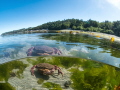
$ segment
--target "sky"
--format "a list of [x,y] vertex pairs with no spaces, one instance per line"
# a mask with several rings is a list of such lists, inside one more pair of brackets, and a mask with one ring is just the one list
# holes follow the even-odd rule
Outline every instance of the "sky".
[[40,25],[44,23],[60,20],[69,19],[73,19],[71,18],[78,19],[82,19],[85,21],[89,20],[90,19],[102,22],[106,20],[111,21],[115,21],[120,20],[120,0],[0,0],[0,34],[4,33],[5,32],[16,30],[24,28],[33,27]]

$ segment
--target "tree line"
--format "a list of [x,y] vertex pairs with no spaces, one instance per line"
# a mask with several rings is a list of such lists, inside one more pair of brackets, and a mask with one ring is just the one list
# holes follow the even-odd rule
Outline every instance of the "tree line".
[[35,27],[23,28],[18,30],[14,30],[9,32],[4,33],[1,35],[12,33],[22,32],[34,30],[41,30],[45,29],[52,30],[60,30],[65,29],[80,30],[87,31],[96,32],[100,32],[109,34],[113,34],[119,36],[120,36],[120,21],[114,21],[112,22],[107,20],[103,22],[101,22],[89,19],[90,20],[84,21],[82,19],[78,20],[80,19],[65,19],[61,21],[60,20],[51,22],[48,22],[41,25]]

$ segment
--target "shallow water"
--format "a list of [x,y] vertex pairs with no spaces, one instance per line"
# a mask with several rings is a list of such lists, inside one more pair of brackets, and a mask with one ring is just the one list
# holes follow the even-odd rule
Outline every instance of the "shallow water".
[[38,33],[36,34],[25,34],[9,36],[0,37],[0,64],[4,63],[9,61],[18,59],[28,57],[26,53],[29,48],[33,46],[43,45],[47,45],[47,46],[59,48],[62,52],[62,55],[60,56],[67,56],[78,57],[83,58],[90,59],[106,63],[114,66],[119,67],[120,61],[120,51],[117,47],[117,49],[110,46],[109,47],[109,42],[101,38],[94,37],[85,35],[81,35],[65,34],[47,33]]
[[[1,70],[0,77],[0,87],[4,90],[41,90],[39,89],[46,90],[54,89],[65,90],[79,90],[81,87],[81,90],[103,90],[107,89],[108,90],[113,90],[114,88],[118,88],[115,86],[119,86],[120,76],[120,69],[112,66],[86,59],[80,58],[68,57],[62,56],[43,56],[39,57],[30,57],[12,61],[7,63],[3,64],[0,65],[0,72]],[[57,65],[63,73],[63,76],[61,75],[62,73],[59,75],[58,76],[58,71],[56,70],[53,75],[45,76],[47,75],[41,75],[43,74],[39,72],[41,71],[35,70],[33,77],[30,73],[30,70],[32,66],[37,64],[39,63],[48,63],[53,65]],[[70,82],[70,83],[66,83],[66,82]]]

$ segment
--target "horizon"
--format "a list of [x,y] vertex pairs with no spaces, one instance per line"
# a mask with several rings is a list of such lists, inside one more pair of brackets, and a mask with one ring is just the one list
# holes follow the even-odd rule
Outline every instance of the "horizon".
[[114,21],[120,20],[120,0],[97,0],[99,1],[93,0],[88,0],[90,1],[84,0],[45,0],[22,0],[18,1],[14,0],[8,1],[10,0],[1,0],[0,3],[0,34],[7,32],[24,28],[35,27],[41,25],[45,23],[50,22],[61,20],[70,19],[74,18],[75,19],[81,19],[84,21],[86,21],[90,19],[93,20],[100,22],[109,21],[113,22]]

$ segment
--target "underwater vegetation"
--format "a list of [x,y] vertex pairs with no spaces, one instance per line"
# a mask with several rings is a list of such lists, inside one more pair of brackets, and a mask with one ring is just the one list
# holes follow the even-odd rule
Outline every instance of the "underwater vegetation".
[[17,90],[13,87],[8,83],[0,83],[0,90]]
[[[38,57],[36,60],[29,58],[26,60],[34,65],[40,63],[49,63],[55,65],[57,65],[67,69],[67,70],[71,72],[71,76],[70,79],[71,79],[73,83],[70,86],[75,90],[80,90],[81,87],[81,90],[114,90],[115,86],[118,86],[120,83],[120,68],[115,67],[113,66],[107,65],[103,63],[98,62],[91,60],[84,59],[80,58],[66,57],[57,57],[47,56],[49,57],[45,56],[47,57]],[[53,86],[49,85],[51,83],[47,83],[47,85],[45,84],[47,88],[49,88]],[[52,90],[60,90],[58,89],[49,89]]]
[[[11,61],[0,65],[0,81],[6,81],[7,82],[11,75],[11,73],[15,73],[15,76],[19,77],[19,79],[24,70],[27,66],[27,64],[23,64],[23,62],[21,61],[16,61],[18,60],[14,61]],[[14,72],[11,71],[14,69],[18,69],[18,71]]]
[[42,87],[47,88],[49,88],[49,90],[62,90],[61,86],[58,84],[57,84],[50,82],[45,82],[47,83],[43,83]]
[[[27,64],[23,64],[23,62],[21,61],[16,61],[18,60],[14,61],[11,61],[0,65],[0,82],[4,82],[5,83],[0,83],[0,90],[17,90],[13,87],[7,82],[10,77],[14,77],[15,76],[19,78],[21,78],[21,75],[26,67],[27,67]],[[19,69],[15,72],[11,71],[14,69]]]
[[44,81],[44,79],[40,78],[39,79],[37,82],[38,84],[42,84]]
[[116,71],[114,67],[109,66],[105,65],[101,66],[103,67],[95,68],[89,68],[83,69],[85,70],[81,72],[80,70],[76,68],[72,69],[71,70],[72,73],[71,78],[73,82],[72,86],[75,90],[79,90],[80,87],[81,89],[82,90],[114,90],[115,85],[119,85],[120,76],[118,76],[120,73],[120,71]]
[[[70,79],[71,83],[67,90],[69,90],[69,87],[73,89],[74,90],[109,90],[118,90],[114,88],[117,88],[120,84],[120,68],[119,68],[102,63],[95,61],[87,59],[79,58],[70,57],[52,56],[43,56],[39,57],[32,57],[26,58],[26,59],[30,64],[35,65],[39,63],[49,63],[55,65],[56,65],[65,69],[70,72]],[[17,60],[15,61],[11,61],[0,65],[0,71],[1,69],[0,76],[0,82],[5,81],[5,83],[0,83],[0,87],[4,89],[1,90],[15,90],[15,88],[14,88],[7,82],[13,69],[18,69],[17,73],[16,71],[16,76],[20,78],[24,70],[28,65],[23,63],[22,61]],[[43,78],[39,78],[36,82],[42,86],[43,88],[47,88],[50,90],[62,90],[62,89],[61,85],[51,82],[46,82]],[[33,90],[36,90],[34,87]],[[62,73],[67,73],[65,72],[64,72]],[[64,86],[64,83],[63,84]]]
[[84,60],[86,59],[72,58],[67,59],[69,58],[67,57],[51,57],[53,56],[49,57],[51,56],[47,57],[41,57],[43,56],[39,57],[38,56],[37,60],[35,60],[28,58],[27,61],[32,64],[35,65],[41,63],[50,63],[51,64],[60,66],[66,68],[66,69],[72,67],[73,66],[80,65],[81,64],[83,60]]
[[32,88],[32,90],[36,90],[38,89]]

